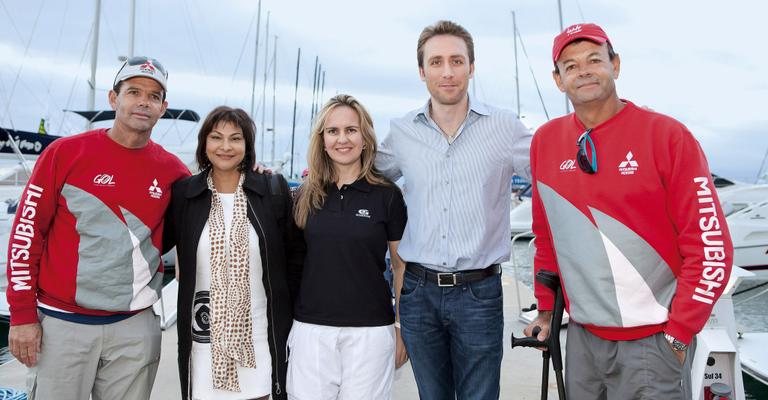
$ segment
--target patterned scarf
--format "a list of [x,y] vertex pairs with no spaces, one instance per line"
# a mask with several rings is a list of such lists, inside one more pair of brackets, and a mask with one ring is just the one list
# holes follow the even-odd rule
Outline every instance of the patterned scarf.
[[208,220],[211,249],[210,260],[211,267],[210,302],[211,309],[210,314],[213,386],[217,389],[239,392],[240,388],[237,370],[237,364],[249,368],[256,368],[253,344],[249,258],[249,223],[247,217],[247,201],[242,187],[245,174],[241,174],[234,198],[234,214],[229,239],[226,236],[223,207],[220,197],[213,184],[211,173],[207,179],[208,186],[212,193],[212,203]]

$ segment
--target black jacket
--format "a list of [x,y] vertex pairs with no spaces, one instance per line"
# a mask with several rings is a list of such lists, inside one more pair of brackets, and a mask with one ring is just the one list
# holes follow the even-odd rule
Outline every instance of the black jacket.
[[[263,270],[263,282],[267,299],[268,340],[272,361],[272,399],[286,399],[287,339],[293,321],[293,300],[298,292],[304,251],[303,239],[293,222],[292,213],[292,203],[286,180],[280,174],[273,178],[279,180],[279,191],[270,188],[270,176],[248,171],[243,186],[248,202],[247,215],[258,236]],[[207,171],[179,181],[173,185],[171,204],[167,213],[164,231],[165,246],[177,246],[177,267],[179,271],[178,312],[178,357],[182,399],[189,399],[191,392],[189,382],[189,365],[192,342],[191,324],[194,292],[196,283],[196,255],[199,239],[210,212],[212,192],[207,188]],[[275,210],[282,210],[282,215],[275,215]],[[279,200],[283,205],[271,204]]]

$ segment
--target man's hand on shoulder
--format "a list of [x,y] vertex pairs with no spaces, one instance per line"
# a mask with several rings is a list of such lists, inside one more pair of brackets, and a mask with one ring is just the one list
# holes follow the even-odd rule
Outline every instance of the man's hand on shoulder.
[[257,173],[270,175],[274,172],[269,168],[262,164],[261,164],[257,161],[255,161],[252,170]]
[[40,323],[36,322],[31,324],[15,325],[10,326],[9,335],[9,350],[14,357],[27,367],[31,367],[35,366],[38,360],[38,355],[41,350],[42,329]]

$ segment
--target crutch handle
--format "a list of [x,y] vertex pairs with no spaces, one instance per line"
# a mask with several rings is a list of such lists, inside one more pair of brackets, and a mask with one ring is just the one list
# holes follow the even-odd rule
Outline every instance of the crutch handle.
[[539,326],[534,327],[532,332],[532,336],[528,337],[524,337],[516,338],[513,333],[511,336],[511,348],[520,347],[529,347],[542,348],[549,349],[549,340],[540,341],[536,338],[541,329]]

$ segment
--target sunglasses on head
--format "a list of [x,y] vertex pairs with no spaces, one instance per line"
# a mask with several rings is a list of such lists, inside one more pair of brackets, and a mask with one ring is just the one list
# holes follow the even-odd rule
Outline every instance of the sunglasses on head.
[[[595,146],[593,141],[590,136],[592,128],[589,128],[578,137],[577,144],[578,150],[576,155],[577,163],[580,169],[586,173],[591,174],[596,174],[598,167]],[[588,152],[587,145],[589,145],[589,150]]]
[[[127,66],[137,66],[146,65],[147,68],[155,69],[161,73],[166,80],[168,76],[168,72],[160,62],[153,58],[141,56],[135,56],[127,59],[121,67],[116,76],[116,80],[120,73]],[[117,80],[113,83],[116,84]]]

